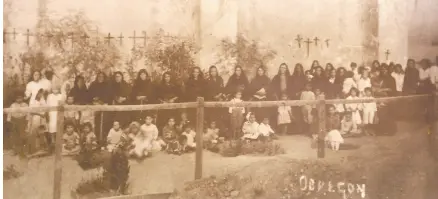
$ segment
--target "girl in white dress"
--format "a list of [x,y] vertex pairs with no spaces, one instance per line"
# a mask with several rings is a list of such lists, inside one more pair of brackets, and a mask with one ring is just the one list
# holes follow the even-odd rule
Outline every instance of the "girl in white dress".
[[259,138],[259,133],[258,129],[259,125],[256,121],[256,118],[254,114],[250,112],[249,112],[247,116],[247,120],[243,125],[242,129],[243,133],[243,135],[242,139],[247,140],[255,140]]
[[[362,120],[360,112],[362,107],[361,104],[362,103],[350,103],[345,105],[347,111],[351,112],[352,118],[354,122],[358,125],[362,124]],[[359,93],[358,89],[353,87],[354,88],[351,88],[349,96],[345,99],[359,99],[358,95]]]
[[32,73],[31,80],[26,86],[25,94],[25,98],[29,100],[29,104],[34,103],[36,95],[42,88],[43,92],[45,88],[43,87],[45,86],[43,82],[41,82],[41,76],[42,76],[40,71],[35,71]]
[[161,140],[158,136],[158,129],[155,124],[152,123],[153,119],[152,116],[147,115],[145,119],[145,124],[142,125],[140,129],[140,133],[138,135],[138,140],[139,146],[136,146],[137,155],[141,153],[142,151],[145,156],[148,155],[148,152],[155,151],[160,151],[165,144],[163,140]]
[[[55,140],[55,136],[57,131],[57,115],[58,111],[50,111],[49,114],[49,120],[48,131],[50,134],[47,138],[48,143],[52,149]],[[47,100],[47,105],[50,106],[57,106],[61,104],[65,99],[63,94],[61,94],[59,88],[55,87],[52,89],[52,93],[48,95]]]
[[[374,120],[375,114],[377,111],[377,106],[376,102],[366,102],[368,103],[363,103],[363,118],[364,130],[366,135],[374,135],[374,132],[372,132],[372,127],[374,123]],[[370,99],[374,99],[374,97],[372,95],[372,91],[371,87],[369,87],[365,89],[365,97],[363,98]]]
[[[278,109],[278,125],[280,130],[280,134],[284,134],[288,133],[288,126],[292,121],[292,111],[290,106],[279,106]],[[285,101],[289,99],[288,98],[287,94],[283,93],[280,99]]]

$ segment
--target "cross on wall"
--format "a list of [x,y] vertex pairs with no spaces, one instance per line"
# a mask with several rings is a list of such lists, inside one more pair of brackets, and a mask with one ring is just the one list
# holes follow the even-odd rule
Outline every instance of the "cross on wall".
[[385,52],[386,58],[386,60],[389,60],[389,56],[391,53],[389,49],[388,48]]
[[13,32],[7,32],[4,28],[3,33],[3,43],[6,43],[6,36],[10,34],[14,35],[13,36],[14,41],[15,40],[17,35],[19,34],[17,33],[15,28],[14,27]]
[[300,47],[301,49],[301,41],[304,39],[299,35],[298,34],[295,40],[297,41],[299,49]]

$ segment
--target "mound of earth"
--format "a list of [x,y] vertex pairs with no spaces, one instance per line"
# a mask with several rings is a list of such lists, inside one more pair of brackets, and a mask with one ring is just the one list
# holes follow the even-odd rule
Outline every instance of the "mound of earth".
[[336,160],[328,158],[323,160],[294,160],[280,157],[272,160],[257,162],[237,172],[228,174],[224,176],[214,176],[187,183],[184,189],[174,193],[171,198],[198,199],[225,199],[229,198],[252,199],[264,198],[269,199],[345,199],[349,198],[386,199],[431,199],[436,197],[437,179],[438,179],[437,162],[430,155],[427,150],[427,142],[424,137],[417,134],[402,140],[394,140],[393,143],[383,145],[367,155],[362,154],[349,156]]

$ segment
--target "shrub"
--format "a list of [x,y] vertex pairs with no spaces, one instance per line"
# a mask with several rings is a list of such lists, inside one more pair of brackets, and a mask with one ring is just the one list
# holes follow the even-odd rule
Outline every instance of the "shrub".
[[254,141],[250,142],[239,140],[230,140],[232,141],[227,141],[222,144],[221,144],[219,152],[222,156],[227,157],[235,157],[239,155],[253,154],[257,154],[269,156],[273,156],[279,154],[284,154],[285,152],[284,148],[283,148],[278,144],[271,141]]
[[128,157],[122,150],[116,150],[107,161],[103,166],[104,170],[103,174],[104,182],[109,189],[116,191],[121,194],[127,194],[128,189],[130,184],[128,183],[130,168],[129,164]]
[[104,179],[103,175],[100,172],[98,175],[86,180],[82,180],[77,186],[75,190],[76,193],[81,195],[85,195],[95,193],[104,193],[109,192],[109,191],[108,187],[105,186]]

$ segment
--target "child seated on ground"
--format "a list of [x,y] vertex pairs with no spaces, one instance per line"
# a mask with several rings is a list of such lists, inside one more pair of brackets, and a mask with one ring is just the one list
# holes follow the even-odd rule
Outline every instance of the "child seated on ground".
[[97,138],[95,134],[92,130],[92,124],[88,122],[87,122],[83,124],[82,129],[83,142],[82,145],[85,150],[89,151],[93,151],[97,149],[98,149]]
[[166,149],[167,153],[172,154],[180,155],[181,153],[181,148],[179,143],[177,134],[175,124],[176,123],[174,118],[169,118],[168,122],[163,128],[162,135],[163,133],[163,140],[166,144]]
[[242,139],[247,140],[257,140],[259,137],[259,132],[258,130],[259,124],[257,123],[255,115],[253,113],[249,112],[246,118],[247,120],[243,125],[242,129],[243,135]]
[[184,127],[189,124],[190,124],[190,121],[188,119],[188,115],[187,113],[183,111],[180,116],[180,120],[177,126],[176,125],[177,134],[180,135],[181,135],[184,130]]
[[336,151],[340,150],[339,149],[340,144],[344,143],[344,140],[339,131],[340,125],[340,120],[339,116],[336,112],[335,107],[331,105],[331,106],[328,107],[328,113],[326,122],[326,127],[328,132],[325,138],[325,141],[328,142],[328,143],[332,150]]
[[122,144],[125,138],[125,135],[122,130],[118,121],[114,121],[113,126],[110,130],[107,137],[107,149],[110,153],[111,152],[118,146],[116,145]]
[[184,152],[191,151],[195,149],[196,149],[196,144],[195,140],[196,136],[196,133],[192,128],[190,124],[189,124],[184,127],[184,131],[182,134],[181,139],[182,145],[182,149]]
[[260,123],[258,127],[258,131],[259,135],[262,140],[266,140],[277,139],[277,135],[276,137],[275,133],[269,124],[269,119],[270,118],[267,117],[263,118],[262,123]]
[[78,133],[75,132],[73,123],[69,122],[65,124],[65,132],[63,136],[63,139],[64,143],[62,149],[62,155],[75,155],[79,153],[80,149],[80,141],[79,143],[80,138],[78,134]]
[[352,115],[350,114],[345,114],[341,122],[341,134],[344,135],[358,134],[359,132],[357,126],[357,125],[352,119]]
[[146,143],[138,150],[147,150],[151,152],[152,151],[158,151],[162,150],[162,148],[166,146],[166,144],[162,139],[158,137],[159,132],[157,126],[151,122],[153,122],[153,120],[152,116],[148,115],[147,115],[145,119],[145,124],[142,125],[140,129],[141,134],[143,134]]
[[214,152],[218,152],[219,148],[218,147],[218,143],[222,142],[224,138],[220,138],[219,135],[220,129],[217,127],[216,122],[217,121],[211,121],[209,127],[207,128],[203,138],[205,146],[206,149]]
[[134,151],[135,146],[137,143],[137,137],[140,131],[140,123],[135,121],[133,122],[132,122],[126,130],[125,133],[127,136],[127,144],[126,148],[128,152],[129,155],[131,156],[135,155],[135,149]]

